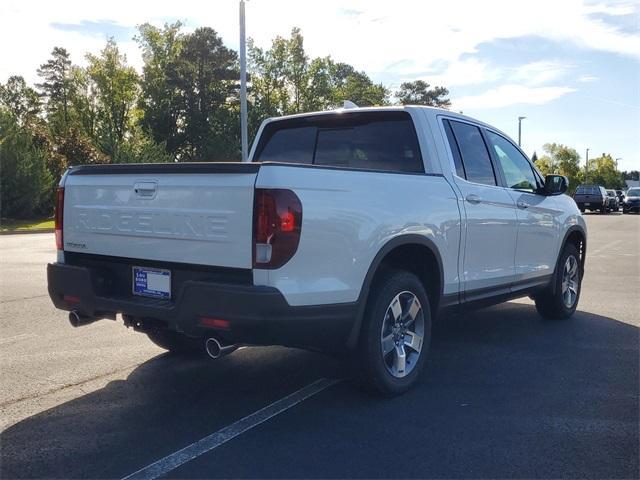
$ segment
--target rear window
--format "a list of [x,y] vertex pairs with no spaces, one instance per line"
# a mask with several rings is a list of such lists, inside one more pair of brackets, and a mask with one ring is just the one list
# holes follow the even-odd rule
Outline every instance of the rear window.
[[601,194],[601,193],[598,186],[579,186],[576,191],[576,194],[592,195],[596,195]]
[[351,113],[312,116],[272,122],[265,127],[254,156],[254,162],[277,162],[389,171],[418,173],[424,170],[416,133],[410,115],[405,112],[355,112]]

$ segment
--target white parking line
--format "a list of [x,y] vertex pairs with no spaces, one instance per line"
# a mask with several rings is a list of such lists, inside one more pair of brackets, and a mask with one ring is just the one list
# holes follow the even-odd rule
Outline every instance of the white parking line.
[[127,476],[122,480],[137,479],[153,480],[200,456],[220,446],[247,431],[282,413],[314,395],[339,382],[339,380],[322,378],[245,417],[218,431]]
[[20,334],[15,336],[3,338],[4,339],[0,339],[0,345],[20,340],[25,340],[29,338],[32,338],[36,336],[35,334],[26,333],[24,334]]

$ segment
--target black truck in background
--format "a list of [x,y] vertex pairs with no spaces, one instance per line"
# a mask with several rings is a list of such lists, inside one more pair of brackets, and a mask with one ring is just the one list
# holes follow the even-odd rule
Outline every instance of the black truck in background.
[[577,188],[573,197],[579,209],[583,214],[586,210],[593,211],[598,211],[603,214],[610,212],[609,201],[606,190],[603,186],[593,185],[581,185]]

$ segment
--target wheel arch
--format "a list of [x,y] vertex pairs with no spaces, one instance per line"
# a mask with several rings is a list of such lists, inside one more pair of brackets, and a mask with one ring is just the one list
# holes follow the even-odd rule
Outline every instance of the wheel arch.
[[[442,298],[444,281],[444,275],[442,259],[436,244],[430,239],[421,235],[413,234],[407,234],[392,238],[379,250],[368,269],[357,301],[358,305],[356,318],[347,342],[347,348],[354,349],[358,343],[367,303],[372,285],[377,275],[388,267],[403,268],[416,274],[423,284],[429,296],[432,317],[435,317]],[[422,260],[424,261],[416,261],[416,256]],[[435,275],[436,282],[432,282]]]
[[[554,272],[554,278],[558,268],[559,268],[559,263],[560,256],[567,244],[573,244],[578,251],[580,258],[580,262],[583,273],[584,270],[586,258],[587,238],[585,230],[579,225],[573,225],[566,231],[557,256],[556,265]],[[552,290],[554,294],[556,290],[556,282],[552,282]]]

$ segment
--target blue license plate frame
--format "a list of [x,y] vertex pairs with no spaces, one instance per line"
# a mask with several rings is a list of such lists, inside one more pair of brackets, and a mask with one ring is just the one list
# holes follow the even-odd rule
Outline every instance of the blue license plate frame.
[[132,269],[132,293],[135,295],[160,299],[171,299],[171,271],[167,269],[133,266]]

